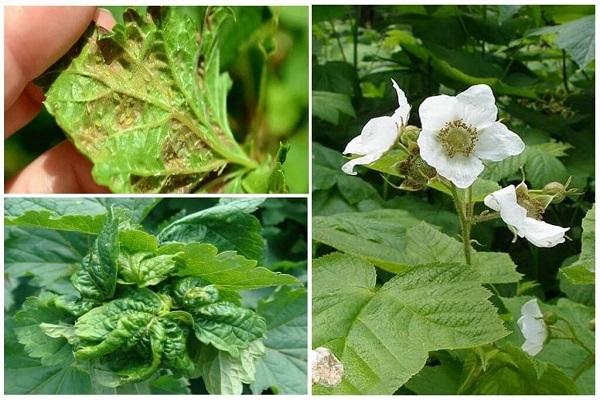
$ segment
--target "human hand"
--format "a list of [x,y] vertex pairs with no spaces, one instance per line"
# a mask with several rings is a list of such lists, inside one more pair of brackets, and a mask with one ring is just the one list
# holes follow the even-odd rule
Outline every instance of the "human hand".
[[[4,21],[4,134],[6,138],[30,122],[40,111],[44,97],[41,89],[31,82],[39,76],[67,52],[85,31],[92,20],[107,29],[111,29],[115,22],[111,15],[107,11],[93,7],[30,7],[6,7]],[[5,183],[5,193],[98,193],[109,192],[106,188],[96,184],[91,175],[92,163],[87,159],[68,141],[64,141],[44,153],[26,167],[17,175]]]

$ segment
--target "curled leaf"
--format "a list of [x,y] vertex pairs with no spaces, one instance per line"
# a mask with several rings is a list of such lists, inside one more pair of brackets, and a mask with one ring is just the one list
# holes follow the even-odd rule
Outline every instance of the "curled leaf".
[[219,172],[229,164],[237,164],[247,168],[254,168],[256,163],[247,156],[235,140],[227,121],[226,98],[231,81],[227,74],[221,74],[219,65],[218,32],[226,13],[219,7],[209,7],[200,33],[193,20],[175,7],[152,8],[144,17],[131,9],[123,15],[124,23],[116,25],[109,33],[97,27],[79,54],[53,83],[46,96],[45,106],[79,150],[94,162],[93,175],[98,183],[107,186],[114,192],[191,192],[212,172]]
[[71,281],[82,297],[99,300],[110,298],[114,295],[117,278],[117,259],[119,254],[118,229],[118,221],[113,215],[112,211],[109,211],[107,218],[90,252],[83,260],[78,270],[72,277]]
[[227,302],[219,302],[201,307],[194,314],[194,329],[197,339],[204,343],[210,344],[218,349],[231,353],[233,357],[238,357],[241,350],[245,349],[255,340],[261,338],[266,330],[266,321],[252,310],[243,308]]

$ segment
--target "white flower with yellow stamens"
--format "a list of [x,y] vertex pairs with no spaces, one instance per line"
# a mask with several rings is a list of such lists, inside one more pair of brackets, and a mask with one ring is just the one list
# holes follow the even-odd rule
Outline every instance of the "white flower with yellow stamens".
[[492,91],[489,86],[481,84],[473,86],[456,96],[441,95],[430,97],[424,100],[419,109],[422,129],[418,139],[421,158],[437,170],[438,174],[454,183],[458,188],[466,188],[472,185],[484,168],[482,160],[499,161],[522,152],[525,146],[520,137],[497,120],[497,109]]
[[[519,237],[523,237],[533,244],[538,247],[552,247],[565,241],[564,235],[570,229],[546,223],[529,215],[527,209],[519,204],[515,186],[511,185],[487,195],[484,199],[484,204],[495,211],[499,212],[502,219],[513,233]],[[539,215],[534,216],[539,218]]]

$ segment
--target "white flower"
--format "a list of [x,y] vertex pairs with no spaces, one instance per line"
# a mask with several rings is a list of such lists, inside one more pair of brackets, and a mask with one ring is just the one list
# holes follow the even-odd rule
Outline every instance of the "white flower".
[[524,149],[524,144],[518,135],[511,131],[503,124],[497,121],[497,110],[491,87],[481,84],[471,87],[456,96],[439,95],[425,99],[419,108],[422,130],[417,141],[420,149],[421,158],[437,170],[438,174],[450,180],[459,188],[469,187],[484,169],[483,160],[500,161],[510,156],[520,154]]
[[484,199],[484,204],[488,207],[499,212],[502,219],[508,226],[511,231],[520,237],[524,237],[530,242],[538,247],[552,247],[565,241],[564,235],[569,229],[547,223],[527,216],[527,210],[518,204],[515,186],[511,185],[487,195]]
[[547,332],[546,325],[543,318],[543,315],[537,303],[537,299],[533,299],[523,304],[521,311],[521,315],[517,322],[518,326],[526,340],[521,347],[523,351],[533,356],[537,355],[542,349],[544,343],[547,338]]
[[336,386],[340,384],[343,378],[344,370],[342,363],[339,360],[330,350],[324,347],[320,347],[314,350],[311,350],[310,354],[312,382],[314,384],[330,387]]
[[342,166],[342,169],[346,174],[357,175],[353,168],[357,165],[367,165],[377,160],[394,145],[399,135],[401,127],[407,123],[410,111],[410,106],[404,93],[399,87],[397,83],[392,78],[392,83],[397,94],[399,106],[391,117],[385,116],[374,118],[368,121],[363,128],[360,135],[351,140],[346,147],[343,154],[353,154],[363,156],[349,161]]

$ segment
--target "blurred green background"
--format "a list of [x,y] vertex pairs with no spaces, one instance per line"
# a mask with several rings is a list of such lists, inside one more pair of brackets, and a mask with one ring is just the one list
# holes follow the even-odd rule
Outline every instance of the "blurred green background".
[[[260,159],[276,153],[280,142],[286,142],[292,145],[284,169],[290,193],[307,193],[308,186],[308,7],[262,7],[230,7],[235,17],[227,21],[220,40],[221,52],[221,69],[229,73],[234,82],[228,97],[228,108],[231,126],[239,142],[244,143],[254,157]],[[65,139],[64,135],[53,119],[44,109],[32,122],[5,141],[5,179],[12,177],[41,153]],[[205,7],[183,7],[184,11],[201,23]],[[120,6],[102,7],[109,9],[117,21],[122,21],[122,13],[128,7]],[[146,7],[133,7],[142,10]],[[265,78],[261,80],[264,70]]]

